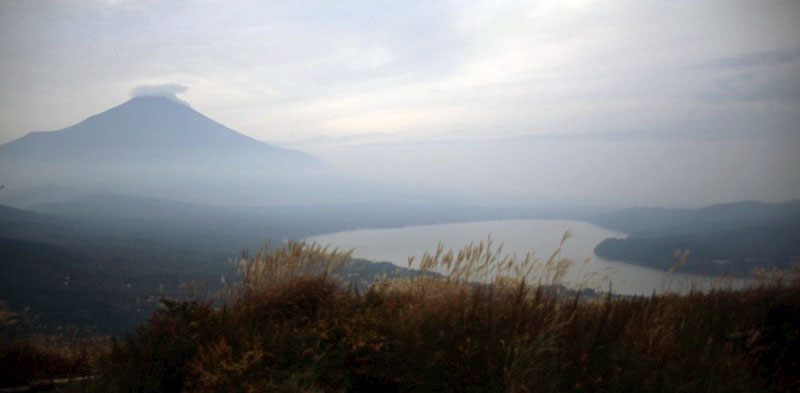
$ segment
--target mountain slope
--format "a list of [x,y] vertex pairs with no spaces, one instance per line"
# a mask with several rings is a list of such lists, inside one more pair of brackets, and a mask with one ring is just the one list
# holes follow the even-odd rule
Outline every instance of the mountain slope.
[[[243,249],[254,250],[260,242],[271,238],[275,244],[296,233],[315,230],[314,211],[298,218],[301,222],[298,228],[293,217],[276,217],[228,207],[193,205],[179,202],[119,196],[97,195],[66,203],[41,207],[54,213],[35,212],[0,206],[0,300],[7,301],[13,311],[30,310],[15,329],[19,333],[56,332],[58,326],[76,326],[90,329],[97,334],[122,333],[142,322],[158,303],[158,299],[190,295],[184,284],[195,282],[208,286],[210,295],[222,288],[221,275],[230,279],[236,275],[231,259],[236,260]],[[364,289],[364,283],[380,275],[408,275],[414,273],[391,264],[354,260],[353,265],[339,272],[345,280]]]
[[185,104],[162,97],[136,97],[120,105],[93,116],[75,125],[57,131],[34,132],[0,147],[0,157],[33,160],[53,160],[76,159],[87,160],[156,157],[166,159],[187,156],[200,160],[207,159],[211,156],[243,155],[261,159],[281,159],[299,165],[313,165],[321,163],[312,156],[298,151],[278,148],[239,133],[201,114]]
[[184,103],[162,97],[137,97],[67,128],[46,132],[34,132],[0,147],[0,182],[5,188],[0,194],[0,203],[20,207],[63,200],[80,195],[95,193],[127,194],[194,202],[260,205],[337,202],[356,199],[361,191],[354,190],[365,185],[345,178],[313,156],[299,151],[276,147],[241,134],[199,113]]

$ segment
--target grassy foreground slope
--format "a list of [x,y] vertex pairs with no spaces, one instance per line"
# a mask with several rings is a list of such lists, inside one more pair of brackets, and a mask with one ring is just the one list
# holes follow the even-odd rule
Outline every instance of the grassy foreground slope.
[[[259,253],[240,263],[241,281],[227,292],[222,305],[199,299],[180,301],[166,300],[135,333],[114,342],[97,365],[81,371],[97,376],[71,389],[104,392],[256,392],[267,391],[302,392],[425,391],[487,392],[727,392],[798,391],[800,384],[800,280],[791,276],[746,290],[628,298],[614,297],[587,299],[530,286],[508,275],[532,268],[528,261],[497,257],[491,247],[470,247],[457,254],[441,253],[421,260],[424,269],[446,271],[450,276],[419,276],[411,278],[377,280],[365,293],[347,289],[328,273],[349,256],[300,243],[291,243],[272,252]],[[545,263],[552,273],[549,284],[557,284],[565,261],[555,257]],[[501,276],[486,284],[470,283],[490,266]]]

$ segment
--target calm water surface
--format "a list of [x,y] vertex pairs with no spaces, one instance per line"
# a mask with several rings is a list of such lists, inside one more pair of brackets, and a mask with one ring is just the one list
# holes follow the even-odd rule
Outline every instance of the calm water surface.
[[621,262],[605,260],[594,255],[593,248],[603,240],[610,237],[622,238],[627,235],[584,222],[563,220],[537,220],[503,220],[406,227],[402,228],[352,230],[311,237],[306,240],[347,249],[353,249],[356,257],[377,261],[387,261],[403,267],[407,266],[408,256],[415,256],[418,261],[425,251],[434,252],[440,241],[446,249],[459,249],[471,243],[477,243],[491,236],[495,245],[504,244],[503,252],[523,257],[527,252],[534,252],[537,258],[545,260],[556,250],[565,231],[569,230],[572,236],[562,248],[562,255],[573,260],[573,264],[563,283],[570,287],[588,287],[607,291],[610,283],[613,292],[627,294],[649,294],[666,290],[684,292],[692,288],[709,288],[714,285],[731,285],[718,279],[709,279],[704,277],[679,274],[670,275],[663,271]]

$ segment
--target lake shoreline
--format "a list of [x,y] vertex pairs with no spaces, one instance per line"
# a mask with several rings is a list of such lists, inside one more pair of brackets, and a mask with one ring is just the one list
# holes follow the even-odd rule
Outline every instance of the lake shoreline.
[[402,267],[408,267],[408,257],[413,255],[417,261],[426,250],[434,253],[438,244],[442,243],[445,249],[459,249],[469,244],[492,239],[495,246],[504,245],[504,251],[521,257],[532,250],[541,261],[557,250],[564,232],[569,231],[573,234],[564,244],[562,255],[573,260],[573,265],[567,278],[568,286],[575,288],[582,286],[604,291],[611,285],[615,293],[635,295],[648,295],[654,292],[676,291],[686,292],[699,287],[708,288],[718,287],[707,276],[695,275],[656,269],[650,267],[618,261],[609,261],[594,255],[593,248],[605,238],[624,238],[627,234],[602,228],[587,221],[547,219],[510,219],[506,220],[488,220],[394,228],[366,229],[335,232],[329,234],[307,237],[306,240],[346,249],[354,249],[354,256],[369,260],[389,262]]

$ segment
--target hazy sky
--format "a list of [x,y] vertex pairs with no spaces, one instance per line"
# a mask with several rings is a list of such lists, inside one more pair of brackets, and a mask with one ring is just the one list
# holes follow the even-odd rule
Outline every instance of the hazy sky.
[[783,200],[800,195],[800,1],[446,1],[225,2],[221,1],[21,1],[0,1],[0,144],[34,131],[62,128],[125,101],[136,88],[166,84],[199,111],[235,129],[262,140],[315,153],[339,167],[378,179],[447,188],[457,192],[480,190],[485,197],[505,196],[514,200],[548,199],[603,204],[658,204],[691,205],[740,199]]

